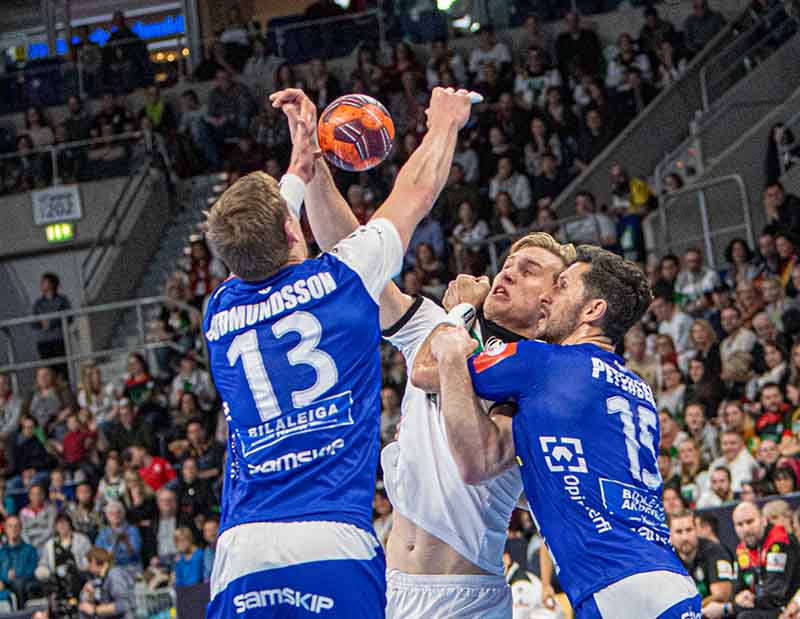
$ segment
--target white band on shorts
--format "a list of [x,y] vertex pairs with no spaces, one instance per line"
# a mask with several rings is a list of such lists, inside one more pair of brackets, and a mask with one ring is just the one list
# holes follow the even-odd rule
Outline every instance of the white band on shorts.
[[286,202],[289,209],[296,218],[299,219],[304,198],[305,188],[304,182],[296,174],[285,174],[281,179],[279,185],[281,195]]

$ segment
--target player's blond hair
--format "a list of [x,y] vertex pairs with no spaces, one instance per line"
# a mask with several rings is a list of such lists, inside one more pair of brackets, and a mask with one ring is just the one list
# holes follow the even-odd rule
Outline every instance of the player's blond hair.
[[575,247],[572,243],[563,244],[559,243],[556,239],[546,232],[534,232],[526,235],[515,242],[511,247],[509,251],[509,255],[526,248],[540,248],[545,250],[561,259],[565,266],[569,266],[576,260],[577,254]]
[[284,230],[288,209],[275,179],[264,172],[255,171],[239,179],[223,193],[207,214],[206,233],[208,238],[214,245],[219,256],[231,271],[243,280],[256,281],[263,280],[277,272],[287,261],[289,253],[288,241]]

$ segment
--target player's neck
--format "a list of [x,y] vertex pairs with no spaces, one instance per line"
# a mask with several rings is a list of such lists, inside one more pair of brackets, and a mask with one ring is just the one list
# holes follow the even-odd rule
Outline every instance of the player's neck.
[[582,324],[571,334],[561,341],[561,345],[593,344],[604,350],[610,352],[614,352],[614,346],[608,337],[596,327],[586,324]]

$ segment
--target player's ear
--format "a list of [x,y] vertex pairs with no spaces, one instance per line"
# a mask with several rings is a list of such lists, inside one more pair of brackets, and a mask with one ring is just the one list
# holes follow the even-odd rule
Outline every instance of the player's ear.
[[585,323],[596,323],[602,320],[607,312],[608,308],[607,300],[600,298],[595,298],[588,301],[584,307],[583,313]]

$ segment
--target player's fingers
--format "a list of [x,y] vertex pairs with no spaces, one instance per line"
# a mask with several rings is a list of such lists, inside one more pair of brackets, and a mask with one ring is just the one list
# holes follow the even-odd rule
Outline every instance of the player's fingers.
[[280,107],[288,103],[299,103],[305,96],[302,90],[294,88],[289,89],[285,89],[271,94],[269,98],[272,103],[273,107]]

